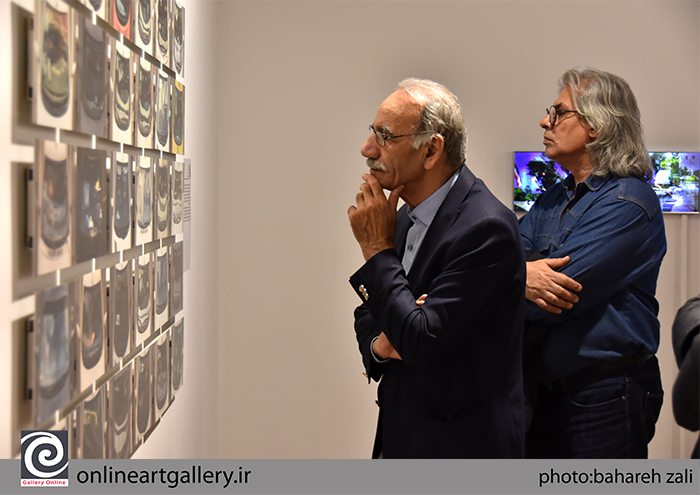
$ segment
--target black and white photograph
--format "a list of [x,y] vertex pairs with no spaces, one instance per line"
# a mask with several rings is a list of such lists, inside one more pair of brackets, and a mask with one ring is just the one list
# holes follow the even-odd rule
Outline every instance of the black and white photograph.
[[151,351],[156,347],[152,345],[140,353],[135,359],[134,364],[134,389],[133,393],[134,401],[133,406],[134,410],[133,417],[134,426],[133,447],[135,450],[142,442],[145,435],[151,427],[153,423],[153,363],[154,353]]
[[133,145],[133,67],[132,60],[134,59],[132,51],[118,40],[112,40],[111,59],[111,97],[112,103],[111,108],[112,112],[110,130],[110,140],[129,145]]
[[150,336],[154,328],[153,319],[153,294],[154,290],[153,275],[153,253],[148,253],[137,258],[135,268],[134,305],[135,314],[134,327],[134,346],[139,346]]
[[73,220],[71,216],[74,161],[73,148],[66,144],[40,140],[35,143],[35,156],[34,193],[36,208],[28,213],[36,215],[34,222],[36,232],[33,237],[34,263],[36,274],[41,275],[70,266],[72,261],[72,230]]
[[133,363],[129,362],[107,382],[107,397],[108,401],[107,410],[107,440],[106,444],[107,450],[107,459],[127,459],[131,457],[132,449],[132,406],[133,398],[132,387]]
[[154,35],[153,31],[154,19],[154,0],[133,0],[134,8],[134,43],[146,53],[153,56],[153,45]]
[[69,284],[64,284],[40,292],[36,295],[33,325],[33,332],[30,332],[29,351],[29,381],[28,385],[31,390],[30,399],[32,406],[34,424],[39,425],[53,417],[54,413],[68,404],[74,393],[73,367],[74,361],[74,330],[71,324],[72,305]]
[[68,130],[73,129],[73,107],[74,89],[73,85],[74,41],[74,11],[63,0],[37,0],[35,16],[37,20],[34,24],[36,49],[34,61],[33,102],[33,122],[39,125]]
[[185,120],[184,114],[185,110],[185,85],[174,79],[172,93],[172,121],[171,144],[171,153],[183,155],[185,152],[184,140],[185,132],[184,126]]
[[109,268],[109,287],[108,296],[109,310],[108,314],[109,328],[109,367],[118,366],[122,359],[132,350],[133,338],[133,297],[134,293],[133,284],[133,260],[128,260],[113,266]]
[[154,147],[154,126],[155,120],[154,101],[154,72],[153,65],[144,57],[138,57],[135,95],[136,99],[135,108],[135,115],[136,119],[135,130],[135,140],[134,144],[139,147],[150,149]]
[[169,251],[168,247],[164,247],[155,251],[154,294],[154,329],[159,329],[168,321],[169,315],[168,309],[170,296],[169,291],[169,273],[170,269],[169,264]]
[[170,21],[171,17],[171,0],[155,0],[156,7],[155,10],[155,22],[154,57],[167,66],[171,66],[171,25]]
[[114,252],[121,251],[132,247],[132,176],[133,156],[126,153],[112,152],[110,171],[111,177],[110,185],[111,191],[110,205],[111,217],[111,235],[110,251]]
[[156,239],[162,239],[170,236],[171,212],[171,198],[170,193],[171,171],[171,161],[164,159],[157,159],[156,176]]
[[159,150],[170,152],[170,129],[171,125],[170,120],[171,98],[171,79],[167,72],[158,69],[156,91],[155,140],[155,148]]
[[107,57],[109,44],[109,36],[100,26],[93,24],[91,19],[75,13],[77,26],[76,49],[77,66],[75,80],[76,105],[74,131],[103,138],[107,138],[108,114],[109,74]]
[[99,17],[107,21],[107,8],[108,0],[80,0],[80,3],[86,7],[92,12],[93,12]]
[[153,162],[151,158],[146,156],[138,156],[136,169],[134,207],[135,219],[135,232],[134,245],[139,245],[151,242],[154,238],[154,215],[153,211],[154,195],[154,181]]
[[173,34],[172,49],[173,69],[177,75],[184,76],[184,63],[185,31],[185,9],[178,0],[172,0],[173,8]]
[[105,392],[105,387],[101,386],[79,405],[77,421],[78,425],[77,444],[76,452],[78,458],[85,459],[106,459],[106,434],[107,426],[105,408],[106,401]]
[[176,161],[172,163],[171,201],[171,214],[172,220],[170,230],[170,235],[176,235],[183,232],[183,196],[184,188],[183,173],[184,163],[182,162]]
[[170,291],[171,295],[170,304],[170,317],[173,317],[183,309],[183,280],[184,242],[181,241],[169,246],[170,251],[171,269],[170,284],[171,288]]
[[154,420],[159,420],[170,404],[170,368],[171,336],[169,328],[168,331],[163,332],[152,347],[155,347],[154,390]]
[[106,372],[107,348],[107,341],[106,337],[107,325],[106,284],[103,270],[98,270],[82,276],[75,285],[79,288],[79,322],[77,368],[79,383],[79,391],[85,391]]
[[181,318],[175,322],[171,329],[171,401],[183,385],[184,381],[183,365],[184,363],[184,318]]
[[108,153],[103,150],[78,147],[74,148],[76,157],[75,161],[73,215],[74,213],[74,264],[80,263],[107,254],[109,238],[108,225],[108,212],[109,190],[107,179],[106,158]]

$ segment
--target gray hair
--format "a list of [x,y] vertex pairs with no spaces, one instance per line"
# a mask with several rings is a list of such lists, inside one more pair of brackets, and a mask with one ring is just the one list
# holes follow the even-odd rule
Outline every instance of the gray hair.
[[438,134],[444,138],[444,150],[448,163],[457,168],[465,162],[467,145],[467,129],[458,100],[445,86],[430,80],[411,78],[407,78],[400,82],[396,89],[404,91],[413,97],[422,107],[420,120],[415,132],[425,133],[414,136],[412,144],[416,150],[429,141],[434,136]]
[[558,83],[560,91],[565,87],[569,87],[575,108],[583,119],[597,132],[596,138],[586,146],[592,166],[594,175],[603,176],[610,174],[620,177],[634,177],[646,180],[652,178],[653,168],[644,141],[640,112],[634,95],[627,82],[622,78],[610,73],[591,68],[574,69],[565,72]]

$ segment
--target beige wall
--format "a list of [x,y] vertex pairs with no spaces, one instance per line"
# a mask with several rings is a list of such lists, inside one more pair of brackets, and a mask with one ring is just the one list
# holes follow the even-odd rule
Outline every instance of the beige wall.
[[[375,385],[367,386],[352,330],[352,310],[359,302],[346,280],[363,261],[347,224],[346,210],[354,198],[365,166],[359,150],[378,106],[399,80],[408,76],[428,77],[448,85],[461,99],[470,133],[468,164],[506,204],[511,201],[512,151],[541,149],[540,117],[557,96],[556,80],[566,68],[587,64],[625,76],[638,96],[649,149],[700,151],[700,11],[698,2],[620,1],[282,2],[186,0],[187,156],[193,160],[192,268],[185,275],[185,384],[175,403],[137,457],[308,458],[368,458],[376,420]],[[681,299],[700,292],[700,217],[687,218],[685,252],[681,247],[682,218],[666,216],[669,251],[659,281],[662,327],[662,373],[668,395],[651,449],[652,457],[688,456],[690,442],[673,423],[670,407],[670,387],[676,370],[669,344],[670,323]],[[0,425],[0,457],[9,457],[12,385],[11,321],[31,311],[31,301],[11,299],[8,180],[0,182],[0,274]],[[10,145],[8,79],[9,0],[0,0],[0,143],[3,180],[9,178],[9,161],[28,152]],[[689,260],[684,287],[680,286],[683,255]]]

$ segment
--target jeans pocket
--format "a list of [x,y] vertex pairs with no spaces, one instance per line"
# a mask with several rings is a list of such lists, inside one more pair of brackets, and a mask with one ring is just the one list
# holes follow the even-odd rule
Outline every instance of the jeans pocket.
[[590,408],[605,406],[624,401],[626,392],[626,384],[624,378],[619,376],[604,379],[596,382],[577,384],[572,387],[569,391],[568,398],[571,404],[579,407]]

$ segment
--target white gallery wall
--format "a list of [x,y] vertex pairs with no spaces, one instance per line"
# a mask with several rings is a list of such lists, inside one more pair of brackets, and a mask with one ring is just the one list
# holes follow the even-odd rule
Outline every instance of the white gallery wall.
[[[626,77],[639,101],[650,151],[700,151],[700,1],[240,1],[182,0],[186,8],[186,156],[192,160],[192,232],[191,269],[185,273],[185,382],[175,401],[136,458],[366,458],[370,455],[376,421],[376,384],[367,385],[354,336],[352,312],[359,300],[346,280],[363,263],[346,218],[366,167],[359,151],[380,103],[405,76],[427,77],[444,83],[460,98],[469,129],[468,165],[506,205],[512,201],[512,151],[541,150],[542,132],[537,123],[557,96],[557,79],[566,68],[587,64]],[[11,323],[31,311],[33,301],[12,299],[10,165],[29,152],[12,144],[10,122],[10,0],[0,0],[0,227],[0,457],[11,457],[12,400],[16,397],[17,370],[12,367],[15,340]],[[670,345],[670,326],[676,310],[685,299],[700,292],[700,217],[665,216],[669,248],[659,280],[662,329],[661,366],[667,396],[649,454],[655,458],[686,457],[696,436],[680,430],[673,422],[670,395],[676,368]]]

